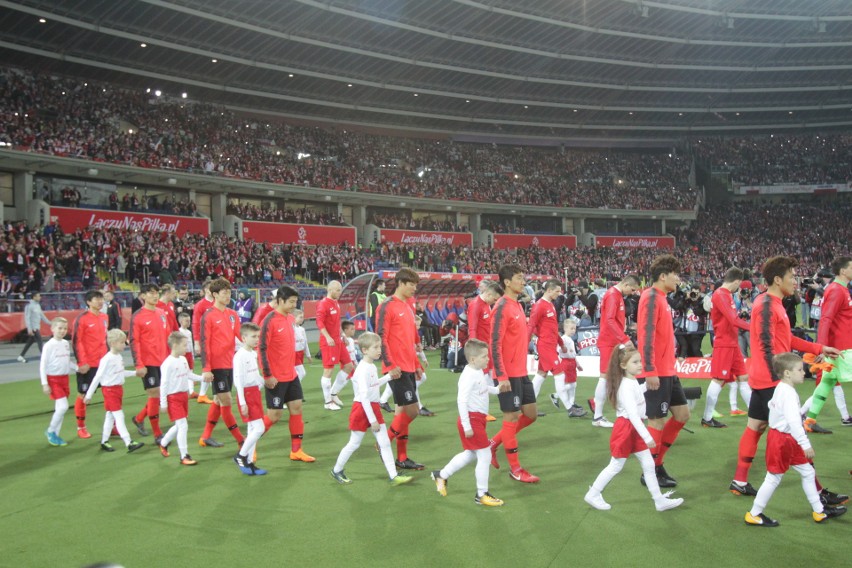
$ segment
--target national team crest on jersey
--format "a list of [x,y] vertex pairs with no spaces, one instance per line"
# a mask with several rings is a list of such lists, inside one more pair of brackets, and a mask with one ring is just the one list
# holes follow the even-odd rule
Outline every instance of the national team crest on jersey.
[[160,315],[160,318],[164,327],[167,325],[166,318],[165,314],[161,314],[163,315]]
[[235,317],[233,315],[229,315],[229,320],[232,325],[232,327],[235,323]]

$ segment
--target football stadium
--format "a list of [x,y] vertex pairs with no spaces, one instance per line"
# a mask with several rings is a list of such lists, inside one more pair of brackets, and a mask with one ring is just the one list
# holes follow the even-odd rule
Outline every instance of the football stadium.
[[846,400],[852,373],[852,4],[828,0],[0,0],[0,446],[3,455],[0,566],[466,566],[682,566],[844,564],[849,561],[852,420]]

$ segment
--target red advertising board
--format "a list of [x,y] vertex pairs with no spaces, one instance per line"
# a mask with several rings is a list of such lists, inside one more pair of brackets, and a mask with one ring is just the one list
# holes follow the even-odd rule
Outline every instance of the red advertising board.
[[356,241],[356,230],[352,227],[261,222],[255,221],[243,221],[243,238],[252,239],[259,242],[267,242],[275,244],[328,245],[339,245],[345,241],[353,245]]
[[498,249],[510,249],[536,247],[548,249],[561,248],[575,249],[577,245],[577,241],[576,236],[570,235],[537,235],[515,234],[505,234],[495,233],[493,236],[493,248]]
[[468,232],[443,232],[412,230],[380,229],[380,237],[382,242],[419,245],[422,244],[440,244],[472,246],[473,242],[472,234]]
[[182,237],[186,233],[209,235],[210,231],[209,219],[198,217],[189,217],[150,213],[70,208],[50,206],[50,222],[58,222],[65,233],[92,226],[103,229],[117,229],[125,231],[158,232],[174,233]]
[[675,237],[641,236],[595,236],[596,248],[602,248],[606,247],[613,248],[644,248],[673,249],[675,245]]
[[[678,359],[676,362],[676,374],[679,378],[704,379],[708,379],[712,378],[711,373],[711,358],[707,357],[688,357],[690,358]],[[749,366],[749,359],[745,359],[747,369]]]

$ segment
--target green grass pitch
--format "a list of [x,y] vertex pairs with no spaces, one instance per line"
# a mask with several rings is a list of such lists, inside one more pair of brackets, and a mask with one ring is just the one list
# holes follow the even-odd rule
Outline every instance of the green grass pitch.
[[[133,454],[99,452],[98,443],[104,414],[99,394],[90,408],[88,423],[94,439],[81,441],[74,436],[73,402],[62,428],[68,447],[51,448],[43,436],[53,405],[40,391],[37,380],[0,385],[2,448],[1,566],[79,566],[98,561],[114,561],[129,568],[187,566],[525,566],[701,566],[846,565],[852,516],[814,524],[797,475],[790,471],[766,512],[782,522],[777,530],[746,526],[742,520],[752,501],[726,491],[736,464],[737,445],[746,418],[726,416],[727,430],[702,430],[699,422],[704,400],[700,400],[688,425],[695,433],[683,432],[667,458],[667,470],[680,480],[676,495],[686,500],[680,509],[657,514],[646,489],[639,485],[640,466],[633,458],[604,493],[612,511],[594,511],[582,501],[588,485],[608,462],[608,430],[593,428],[589,419],[571,419],[548,403],[553,380],[546,381],[539,401],[547,415],[519,435],[522,464],[543,480],[532,486],[510,480],[504,454],[500,471],[491,470],[490,492],[506,502],[502,509],[475,506],[472,465],[450,478],[448,497],[438,496],[428,470],[441,468],[460,448],[455,425],[456,375],[437,368],[437,354],[429,354],[433,366],[423,392],[424,401],[438,416],[418,419],[411,426],[410,455],[428,466],[411,485],[390,488],[370,435],[345,469],[355,483],[340,487],[328,474],[348,435],[348,408],[334,413],[322,409],[319,364],[311,365],[305,383],[305,450],[317,458],[316,464],[290,462],[287,423],[281,422],[258,443],[259,464],[270,471],[266,477],[244,477],[230,459],[237,447],[220,423],[215,434],[225,449],[199,448],[197,443],[208,407],[190,402],[190,452],[200,463],[194,467],[180,466],[176,457],[162,459],[148,436],[145,447]],[[849,445],[852,429],[841,428],[833,401],[827,403],[820,422],[836,431],[832,436],[812,436],[821,482],[834,490],[847,493],[852,487]],[[144,401],[138,380],[127,380],[125,406],[128,418]],[[583,402],[593,394],[595,380],[580,378],[577,399]],[[750,480],[759,487],[764,475],[762,444]],[[799,391],[803,399],[810,394],[814,383],[807,381]],[[724,390],[717,410],[728,413],[727,394]],[[490,434],[499,429],[499,422],[489,424]],[[351,388],[341,394],[351,402]],[[691,382],[706,388],[707,381]]]

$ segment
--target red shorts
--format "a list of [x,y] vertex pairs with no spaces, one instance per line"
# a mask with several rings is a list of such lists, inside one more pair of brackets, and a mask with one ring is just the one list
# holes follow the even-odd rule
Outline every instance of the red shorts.
[[338,365],[342,367],[352,362],[343,339],[339,339],[334,346],[330,346],[325,343],[321,344],[321,351],[323,366],[324,369],[328,369],[333,368]]
[[295,365],[297,366],[302,365],[304,364],[305,354],[304,350],[300,351],[296,351],[295,354]]
[[246,423],[256,420],[262,420],[264,416],[263,402],[260,389],[259,387],[253,386],[244,389],[244,395],[248,412],[247,416],[241,414],[243,422]]
[[790,434],[780,432],[773,429],[769,429],[765,454],[767,472],[774,474],[784,474],[792,465],[801,465],[809,463],[801,447]]
[[470,438],[466,438],[460,417],[457,421],[457,425],[462,445],[465,450],[470,450],[475,451],[489,447],[490,443],[486,430],[486,415],[481,413],[473,412],[468,414],[474,435]]
[[738,376],[746,375],[747,371],[743,357],[739,347],[718,347],[713,350],[711,360],[711,376],[716,379],[722,380],[727,383],[735,381]]
[[565,374],[564,383],[567,384],[576,383],[577,379],[577,359],[563,359],[561,371]]
[[122,384],[117,386],[107,386],[101,387],[104,399],[104,410],[112,412],[122,410],[123,388]]
[[68,397],[70,393],[69,380],[69,376],[67,375],[57,376],[47,375],[47,382],[50,389],[50,398],[53,400],[57,400]]
[[559,374],[558,369],[562,361],[558,354],[558,352],[555,345],[543,345],[539,342],[538,349],[539,358],[538,361],[538,371],[544,374],[551,372],[555,375]]
[[167,406],[169,419],[173,422],[183,418],[184,419],[188,417],[188,393],[186,391],[167,395]]
[[[349,428],[351,431],[366,432],[370,427],[370,423],[364,410],[362,403],[358,402],[353,402],[349,418]],[[369,403],[376,418],[377,423],[384,424],[384,421],[380,404],[376,402]]]
[[600,357],[599,370],[601,378],[606,376],[610,360],[613,350],[617,348],[615,345],[603,345],[599,343],[597,347],[600,353]]
[[611,456],[617,458],[626,458],[635,453],[649,449],[647,445],[628,419],[623,417],[618,417],[614,425],[610,440],[610,444]]

